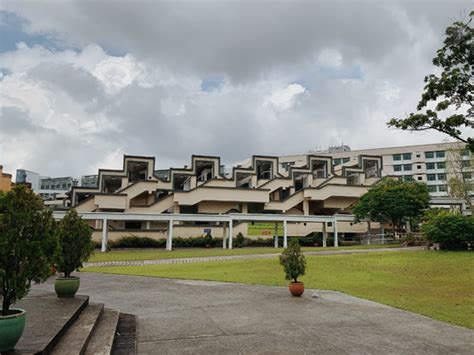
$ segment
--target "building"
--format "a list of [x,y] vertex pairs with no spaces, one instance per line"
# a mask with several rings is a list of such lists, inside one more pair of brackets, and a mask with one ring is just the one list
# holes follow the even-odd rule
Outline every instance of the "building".
[[4,173],[3,171],[3,167],[4,166],[0,165],[0,191],[5,192],[6,192],[10,191],[13,186],[12,179],[12,175],[7,173]]
[[40,188],[40,179],[45,178],[47,176],[43,176],[35,172],[24,169],[17,169],[16,172],[16,178],[15,182],[18,184],[28,184],[31,188],[33,191],[37,192]]
[[[383,176],[394,176],[407,181],[416,181],[426,183],[434,205],[445,206],[453,203],[449,190],[448,181],[452,175],[461,173],[464,179],[473,181],[474,176],[473,155],[465,149],[465,145],[457,142],[442,143],[396,147],[356,150],[348,150],[340,151],[330,150],[319,152],[311,152],[307,154],[279,157],[280,168],[285,170],[292,166],[298,166],[304,164],[307,156],[314,154],[332,157],[335,171],[339,171],[358,164],[358,157],[362,155],[373,156],[381,156],[383,164],[381,171]],[[462,204],[461,208],[465,210],[467,207],[461,200],[455,204]]]
[[[39,180],[39,189],[34,192],[38,193],[44,200],[58,200],[58,196],[62,196],[59,200],[64,202],[64,196],[63,196],[66,192],[70,191],[73,186],[77,186],[77,180],[72,177],[44,177]],[[60,204],[63,205],[63,203]]]
[[97,186],[98,176],[99,175],[85,175],[81,177],[81,186],[84,187],[93,187]]
[[[331,156],[307,155],[304,164],[282,170],[279,158],[274,156],[254,156],[245,164],[233,167],[229,175],[224,176],[219,157],[193,155],[190,167],[172,168],[166,173],[155,168],[155,157],[124,156],[122,170],[99,169],[96,187],[72,187],[71,203],[76,210],[92,219],[95,215],[100,216],[95,223],[94,239],[101,239],[104,220],[111,240],[130,235],[148,236],[155,238],[167,238],[167,231],[172,227],[174,236],[191,237],[209,233],[216,237],[226,236],[226,226],[215,218],[216,222],[206,222],[200,216],[225,216],[231,214],[242,216],[231,228],[231,236],[240,232],[249,237],[272,237],[274,224],[249,222],[249,216],[254,214],[303,216],[299,220],[308,220],[304,216],[325,216],[330,219],[337,214],[349,214],[353,203],[372,186],[382,179],[382,157],[360,155],[355,165],[336,170]],[[317,231],[335,232],[335,226],[330,223],[316,223],[305,222],[288,224],[287,235],[302,236]],[[338,232],[350,235],[367,232],[367,223],[353,223],[352,219],[337,223]],[[152,216],[187,216],[187,221],[176,220],[170,224],[151,220]],[[123,220],[123,215],[127,215],[127,220]]]

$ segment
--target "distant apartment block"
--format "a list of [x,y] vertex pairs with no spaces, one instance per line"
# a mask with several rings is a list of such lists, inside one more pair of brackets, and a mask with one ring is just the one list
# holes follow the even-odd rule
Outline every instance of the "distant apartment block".
[[85,175],[81,177],[81,182],[80,186],[83,187],[96,187],[98,182],[98,175]]
[[3,167],[4,166],[0,165],[0,191],[5,192],[6,192],[10,191],[13,185],[12,180],[12,175],[7,173],[4,173],[3,171]]

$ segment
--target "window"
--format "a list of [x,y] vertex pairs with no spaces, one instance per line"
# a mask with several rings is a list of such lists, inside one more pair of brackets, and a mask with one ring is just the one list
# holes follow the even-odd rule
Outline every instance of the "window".
[[466,179],[471,179],[472,177],[472,173],[470,172],[464,172],[463,174],[463,178]]
[[404,177],[404,181],[407,182],[409,182],[413,181],[413,176],[411,175],[405,175]]
[[403,160],[411,160],[412,158],[412,153],[404,153],[403,156]]
[[468,160],[463,160],[462,163],[462,167],[470,167],[470,161]]
[[419,170],[422,169],[422,165],[417,165],[417,169]]
[[445,157],[445,151],[436,151],[436,156],[437,158],[441,158]]
[[334,159],[333,161],[333,165],[338,166],[336,165],[340,165],[342,160],[338,158],[339,159]]
[[395,154],[392,156],[394,161],[398,161],[401,160],[401,154]]
[[419,158],[421,157],[421,154],[420,153],[416,153],[416,157]]
[[398,172],[402,171],[402,165],[394,165],[394,171]]
[[437,191],[436,186],[437,185],[428,185],[427,188],[428,192],[433,193],[431,192],[435,192]]
[[349,162],[350,160],[350,158],[342,158],[342,162],[343,164]]
[[436,174],[427,174],[427,181],[435,181],[436,179]]
[[446,179],[446,174],[444,173],[439,173],[441,174],[437,174],[437,176],[438,180],[445,181]]
[[438,191],[441,192],[446,192],[447,190],[447,185],[438,185]]
[[43,185],[41,185],[41,189],[45,189],[45,186]]
[[411,171],[412,169],[412,165],[410,164],[404,164],[403,166],[403,170],[406,171]]
[[434,152],[425,152],[425,158],[429,159],[434,158]]
[[422,181],[423,180],[422,176],[419,176],[417,177],[418,181]]
[[426,168],[427,170],[431,170],[435,169],[435,163],[426,163]]
[[440,169],[444,169],[445,167],[445,162],[438,162],[437,164],[437,168]]
[[460,156],[468,156],[469,154],[469,150],[462,150],[460,154],[462,155]]

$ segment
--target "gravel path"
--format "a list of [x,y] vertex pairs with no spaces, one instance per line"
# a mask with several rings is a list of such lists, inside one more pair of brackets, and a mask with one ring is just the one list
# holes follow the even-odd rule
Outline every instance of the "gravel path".
[[[236,260],[261,259],[268,259],[277,257],[281,253],[273,253],[269,254],[254,254],[236,255],[214,256],[183,258],[160,259],[156,260],[140,260],[118,261],[94,262],[85,263],[83,267],[96,267],[119,266],[137,266],[163,264],[175,264],[194,263],[219,261]],[[360,254],[374,252],[385,252],[408,251],[413,251],[422,250],[424,247],[401,247],[397,248],[386,248],[364,249],[340,250],[314,251],[303,253],[308,256],[326,255],[349,254]]]

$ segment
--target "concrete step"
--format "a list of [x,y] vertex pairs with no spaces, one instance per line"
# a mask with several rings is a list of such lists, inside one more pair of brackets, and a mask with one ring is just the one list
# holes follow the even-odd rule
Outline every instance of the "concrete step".
[[90,303],[82,312],[77,319],[67,331],[52,350],[51,354],[56,355],[61,355],[65,354],[72,355],[83,355],[90,338],[102,314],[104,308],[104,304],[94,304]]
[[54,347],[87,307],[89,303],[89,296],[76,295],[73,299],[58,298],[54,292],[49,292],[37,290],[31,290],[29,295],[14,306],[26,310],[27,322],[22,336],[15,348],[14,354],[48,354]]
[[97,325],[92,335],[85,351],[85,355],[110,355],[112,351],[112,348],[117,328],[119,317],[119,311],[105,308],[103,312],[102,316]]
[[135,355],[137,347],[137,316],[132,314],[120,313],[119,318],[116,334],[112,351],[112,355]]

